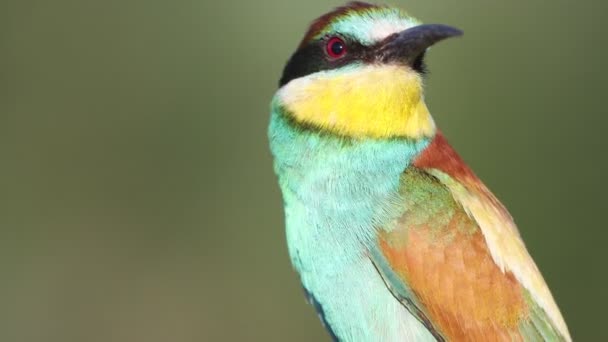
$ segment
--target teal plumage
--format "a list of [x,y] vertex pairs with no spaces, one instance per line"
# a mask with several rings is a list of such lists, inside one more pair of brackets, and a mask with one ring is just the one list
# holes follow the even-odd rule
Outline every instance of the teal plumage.
[[[317,132],[304,130],[285,119],[284,111],[274,100],[269,131],[270,148],[275,158],[274,166],[284,198],[288,247],[292,263],[300,274],[303,286],[320,303],[327,321],[336,335],[345,340],[375,340],[384,333],[386,340],[395,340],[405,336],[418,340],[434,340],[421,323],[402,307],[387,290],[374,266],[363,252],[375,243],[376,227],[382,227],[401,215],[403,210],[399,205],[402,200],[399,192],[401,175],[417,154],[427,145],[428,141],[413,142],[405,139],[353,141],[340,137],[329,137]],[[373,318],[366,314],[370,305],[376,313]],[[345,253],[335,253],[338,249]]]
[[346,341],[522,341],[526,340],[571,341],[567,327],[539,271],[528,253],[509,213],[466,165],[438,130],[424,102],[423,89],[423,59],[426,48],[443,39],[459,35],[462,31],[443,25],[423,25],[400,10],[357,2],[328,13],[315,21],[284,70],[279,89],[272,101],[268,135],[276,173],[283,196],[289,255],[309,298],[334,338]]

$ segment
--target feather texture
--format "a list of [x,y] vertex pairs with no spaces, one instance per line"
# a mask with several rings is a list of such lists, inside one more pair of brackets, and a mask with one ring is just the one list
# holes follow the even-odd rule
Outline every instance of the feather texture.
[[[402,180],[405,210],[402,217],[379,234],[378,244],[382,255],[386,260],[380,263],[381,271],[388,282],[403,281],[410,292],[396,294],[400,297],[413,297],[423,321],[432,322],[432,327],[450,340],[487,340],[491,337],[496,340],[531,340],[535,334],[549,340],[570,340],[567,328],[540,273],[527,252],[508,212],[467,167],[439,132],[431,144],[406,172]],[[404,286],[389,286],[395,291]]]
[[[348,341],[538,341],[570,341],[568,330],[547,286],[525,247],[510,214],[464,163],[438,131],[424,101],[423,80],[417,67],[404,60],[387,61],[380,43],[419,23],[399,9],[356,2],[331,11],[314,22],[286,67],[271,105],[269,137],[274,166],[283,196],[289,254],[308,296],[334,339]],[[344,38],[353,58],[333,59],[325,55],[325,39],[333,36]]]

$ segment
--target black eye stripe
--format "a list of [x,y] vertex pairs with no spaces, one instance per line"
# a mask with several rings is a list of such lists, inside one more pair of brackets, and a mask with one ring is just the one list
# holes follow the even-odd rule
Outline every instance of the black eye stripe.
[[[281,78],[279,82],[280,87],[295,79],[320,71],[336,69],[352,63],[363,63],[367,64],[376,62],[378,57],[379,47],[385,42],[379,42],[378,44],[370,46],[363,45],[348,36],[337,35],[329,35],[313,41],[298,49],[290,58],[285,67]],[[330,54],[329,48],[328,44],[332,38],[340,38],[343,42],[346,52],[342,55],[336,52],[337,57]]]

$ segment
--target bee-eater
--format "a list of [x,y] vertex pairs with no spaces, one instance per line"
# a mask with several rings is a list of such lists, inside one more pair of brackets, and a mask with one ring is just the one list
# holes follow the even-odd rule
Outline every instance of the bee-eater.
[[425,69],[423,58],[428,47],[443,39],[460,35],[462,31],[445,25],[424,25],[397,8],[352,2],[315,20],[285,67],[271,105],[269,139],[275,169],[283,196],[289,254],[307,295],[333,339],[346,341],[571,341],[568,329],[544,280],[527,250],[509,213],[467,166],[436,127],[424,101],[423,84]]

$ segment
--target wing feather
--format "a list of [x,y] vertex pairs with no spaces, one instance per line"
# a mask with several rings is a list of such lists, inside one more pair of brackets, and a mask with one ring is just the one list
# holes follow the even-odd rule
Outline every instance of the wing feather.
[[528,253],[508,212],[464,164],[440,134],[417,162],[405,172],[402,180],[405,211],[399,220],[379,233],[377,249],[371,253],[371,257],[392,293],[432,331],[442,338],[450,340],[496,341],[511,340],[571,340],[566,325],[540,273]]

